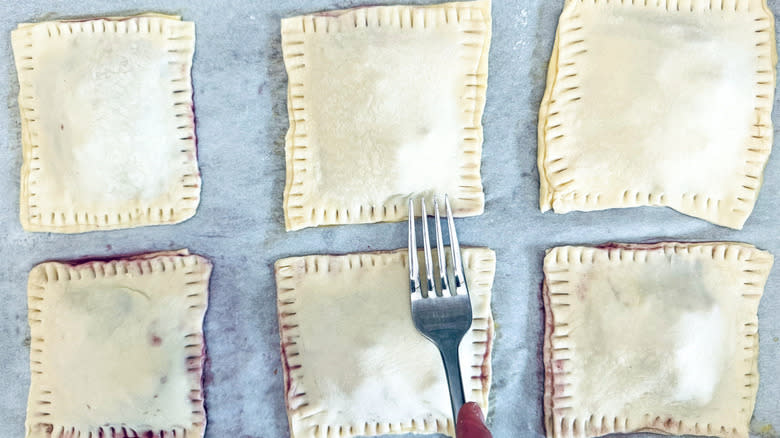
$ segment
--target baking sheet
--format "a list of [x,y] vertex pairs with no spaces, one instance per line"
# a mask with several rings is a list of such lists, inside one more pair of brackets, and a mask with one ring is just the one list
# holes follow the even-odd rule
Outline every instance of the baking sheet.
[[[405,223],[343,226],[285,233],[281,206],[284,177],[283,138],[287,128],[286,79],[280,52],[279,20],[283,17],[322,10],[370,4],[373,0],[173,1],[26,0],[0,3],[0,76],[7,106],[0,108],[0,247],[0,363],[3,389],[0,393],[0,438],[23,437],[29,373],[29,333],[26,304],[26,278],[31,267],[44,260],[110,256],[185,247],[214,261],[206,329],[209,359],[206,381],[209,438],[276,438],[289,436],[284,406],[272,263],[280,257],[318,253],[340,253],[400,248],[407,244]],[[19,172],[21,161],[19,114],[16,101],[18,90],[10,44],[10,31],[20,22],[70,17],[131,14],[149,11],[177,14],[196,23],[197,41],[193,71],[200,166],[203,177],[202,201],[196,216],[184,224],[74,235],[24,233],[18,219]],[[459,234],[464,244],[490,246],[498,255],[493,304],[498,329],[495,347],[490,425],[496,437],[542,437],[542,304],[540,294],[542,260],[545,248],[566,244],[596,244],[610,241],[637,242],[668,239],[745,241],[780,256],[780,152],[771,156],[757,206],[742,232],[726,229],[663,208],[641,208],[561,215],[539,213],[536,161],[537,110],[545,85],[545,73],[563,0],[494,0],[489,84],[484,118],[485,136],[482,172],[487,204],[484,216],[459,220]],[[762,376],[753,424],[754,436],[778,437],[780,422],[780,278],[774,269],[760,307],[760,371]],[[780,13],[780,0],[769,0],[772,11]],[[401,0],[397,3],[434,3],[429,0]],[[776,127],[780,126],[776,110],[772,116]]]

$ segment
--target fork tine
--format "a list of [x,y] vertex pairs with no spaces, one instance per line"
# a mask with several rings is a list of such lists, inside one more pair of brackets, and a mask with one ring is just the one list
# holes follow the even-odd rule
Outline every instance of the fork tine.
[[439,284],[441,291],[441,295],[446,297],[450,295],[449,281],[448,277],[446,261],[446,250],[443,241],[440,214],[438,201],[438,197],[434,198],[435,222],[436,244],[439,266]]
[[417,250],[415,225],[414,200],[410,197],[409,202],[408,238],[408,260],[409,268],[410,290],[413,299],[421,298],[420,293],[419,266]]
[[454,220],[451,209],[451,206],[447,195],[445,195],[445,204],[447,215],[449,235],[450,237],[451,257],[453,266],[456,294],[468,294],[466,283],[465,275],[463,271],[461,253],[459,244],[454,224]]
[[435,285],[433,278],[433,267],[430,240],[428,226],[428,221],[425,200],[424,198],[421,203],[421,211],[422,227],[424,251],[425,268],[426,274],[427,297],[432,298],[437,296]]

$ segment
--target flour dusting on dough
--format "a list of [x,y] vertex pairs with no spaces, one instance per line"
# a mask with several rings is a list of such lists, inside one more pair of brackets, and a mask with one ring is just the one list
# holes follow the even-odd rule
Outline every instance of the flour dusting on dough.
[[674,361],[677,374],[677,382],[674,394],[674,401],[692,401],[698,404],[703,405],[709,402],[720,379],[723,355],[722,345],[724,338],[722,319],[719,307],[715,306],[708,312],[687,312],[682,315],[676,327],[676,331],[680,334],[674,352]]

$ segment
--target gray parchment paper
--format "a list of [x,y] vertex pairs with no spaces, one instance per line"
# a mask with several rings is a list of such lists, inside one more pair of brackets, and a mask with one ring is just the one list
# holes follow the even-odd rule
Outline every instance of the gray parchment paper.
[[[110,256],[185,247],[214,261],[210,301],[205,327],[210,361],[206,374],[207,438],[283,438],[289,435],[284,406],[272,263],[280,257],[318,253],[341,253],[405,247],[405,223],[343,226],[285,233],[281,206],[284,175],[283,137],[288,126],[285,100],[286,76],[280,55],[280,18],[294,15],[376,2],[368,0],[295,0],[249,1],[125,0],[109,2],[94,0],[5,0],[0,3],[0,77],[6,106],[0,106],[0,351],[0,438],[23,438],[29,374],[29,333],[26,303],[26,279],[30,268],[41,261]],[[197,41],[193,71],[200,166],[203,178],[202,202],[196,216],[184,224],[72,235],[23,232],[18,217],[19,173],[21,162],[19,114],[16,101],[18,90],[9,36],[16,23],[70,17],[131,14],[147,11],[177,14],[196,23]],[[545,248],[563,244],[596,244],[610,241],[635,242],[664,239],[745,241],[780,256],[780,151],[771,155],[758,205],[742,232],[726,229],[662,208],[642,208],[561,215],[539,213],[536,161],[537,110],[545,87],[545,73],[563,0],[494,0],[490,75],[484,123],[485,136],[482,172],[487,202],[484,216],[459,220],[459,233],[464,244],[490,246],[498,255],[493,304],[497,328],[490,422],[496,438],[543,437],[541,340],[542,336],[541,267]],[[775,268],[760,306],[760,370],[762,378],[753,422],[754,436],[777,437],[780,421],[780,278]],[[773,12],[780,13],[780,0],[769,0]],[[429,0],[397,0],[401,3],[433,3]],[[776,133],[780,121],[775,110]]]

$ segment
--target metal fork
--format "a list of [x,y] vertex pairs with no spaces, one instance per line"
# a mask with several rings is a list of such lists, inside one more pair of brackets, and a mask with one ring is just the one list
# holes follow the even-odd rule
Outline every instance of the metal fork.
[[465,400],[458,353],[460,342],[472,325],[472,309],[462,263],[462,259],[449,201],[445,194],[445,203],[450,241],[450,252],[451,266],[453,273],[454,287],[450,287],[449,278],[442,235],[438,199],[434,198],[436,244],[438,259],[438,275],[434,281],[432,257],[425,200],[421,201],[421,211],[426,280],[426,295],[421,287],[415,228],[415,218],[414,199],[409,199],[409,216],[408,249],[412,318],[418,331],[435,344],[440,351],[443,360],[449,388],[454,421]]

